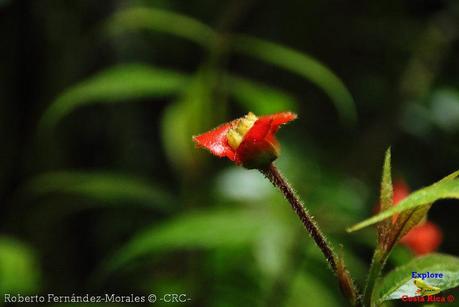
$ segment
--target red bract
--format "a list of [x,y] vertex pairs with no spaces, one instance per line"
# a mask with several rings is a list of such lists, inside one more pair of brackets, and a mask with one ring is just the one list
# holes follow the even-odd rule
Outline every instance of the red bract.
[[[421,255],[430,253],[436,250],[442,242],[442,233],[438,226],[431,222],[422,221],[419,225],[410,230],[405,236],[401,238],[400,243],[406,246],[410,249],[417,255]],[[409,188],[403,180],[399,180],[394,183],[393,196],[393,202],[395,206],[402,200],[409,195],[410,192]],[[393,223],[395,223],[397,217],[393,218]]]
[[297,115],[290,112],[283,112],[270,115],[262,116],[258,118],[254,114],[250,113],[244,117],[223,124],[212,130],[197,136],[193,137],[194,142],[200,147],[206,148],[213,154],[219,157],[226,157],[237,164],[249,168],[265,168],[278,157],[280,147],[274,135],[282,125],[296,119]]

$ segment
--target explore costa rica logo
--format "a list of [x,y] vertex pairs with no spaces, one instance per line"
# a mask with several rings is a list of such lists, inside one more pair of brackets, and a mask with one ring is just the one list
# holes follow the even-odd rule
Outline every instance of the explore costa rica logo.
[[431,285],[432,281],[444,279],[445,273],[436,273],[426,272],[424,273],[412,272],[411,277],[412,285],[414,285],[416,289],[413,296],[412,290],[405,294],[401,296],[402,302],[415,303],[451,303],[455,301],[455,296],[451,294],[446,296],[436,295],[441,292],[441,288],[432,284]]

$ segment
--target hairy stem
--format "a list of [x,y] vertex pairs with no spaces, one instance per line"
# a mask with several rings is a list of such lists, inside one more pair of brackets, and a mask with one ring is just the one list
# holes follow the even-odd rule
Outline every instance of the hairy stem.
[[348,271],[344,269],[344,265],[341,259],[336,256],[331,246],[317,224],[307,210],[293,189],[277,169],[274,164],[270,164],[267,168],[259,170],[266,178],[270,180],[273,185],[281,191],[284,196],[288,201],[311,237],[322,252],[333,272],[337,275],[340,287],[345,295],[351,302],[354,305],[360,305],[357,292]]
[[260,170],[265,176],[265,177],[271,181],[273,185],[279,189],[288,201],[310,235],[324,255],[332,270],[336,272],[337,269],[336,258],[334,253],[328,242],[311,215],[307,211],[293,189],[284,178],[272,163],[268,168]]
[[387,259],[380,250],[376,249],[374,253],[367,280],[366,285],[364,292],[363,301],[365,306],[369,307],[375,306],[375,301],[374,303],[372,299],[375,288],[376,283],[380,275],[385,263]]

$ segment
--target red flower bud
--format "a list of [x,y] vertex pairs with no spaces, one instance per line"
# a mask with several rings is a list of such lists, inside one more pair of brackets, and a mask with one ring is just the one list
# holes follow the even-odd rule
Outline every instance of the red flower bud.
[[283,112],[270,115],[262,116],[258,118],[252,113],[247,114],[246,116],[223,124],[212,130],[197,136],[193,137],[193,141],[200,147],[206,148],[213,154],[219,157],[226,157],[237,164],[249,168],[265,168],[278,157],[280,148],[279,144],[275,138],[275,134],[281,125],[296,119],[297,115],[290,112]]

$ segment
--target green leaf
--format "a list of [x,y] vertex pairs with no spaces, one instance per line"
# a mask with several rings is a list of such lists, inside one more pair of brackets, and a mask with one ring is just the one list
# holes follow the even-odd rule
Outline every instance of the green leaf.
[[155,225],[147,229],[136,235],[109,260],[106,267],[107,271],[112,271],[140,257],[157,253],[170,251],[180,249],[206,249],[227,248],[254,243],[259,236],[260,231],[267,221],[257,211],[241,210],[220,210],[218,211],[196,212],[177,217],[166,222],[161,225]]
[[349,123],[354,123],[356,119],[356,112],[353,98],[341,80],[329,69],[317,60],[309,55],[297,51],[279,44],[264,40],[244,35],[239,35],[234,37],[233,48],[236,52],[251,56],[299,75],[310,81],[323,90],[333,101],[342,119]]
[[434,185],[439,184],[450,181],[456,179],[459,175],[459,170],[456,171],[441,179],[441,180],[434,184]]
[[[413,228],[419,224],[426,216],[432,205],[432,203],[430,203],[413,209],[409,209],[401,212],[397,219],[396,224],[393,228],[394,231],[387,237],[391,237],[392,241],[392,246],[396,244],[399,240]],[[454,172],[454,173],[447,176],[441,180],[436,184],[447,182],[454,179],[457,176],[458,172]]]
[[140,7],[125,9],[118,12],[108,20],[107,25],[108,32],[112,34],[117,34],[134,30],[151,30],[170,34],[193,41],[207,48],[212,46],[216,39],[216,34],[213,29],[201,22],[190,17],[169,11],[155,8],[145,8]]
[[227,84],[229,92],[235,97],[236,101],[242,105],[244,109],[249,110],[257,114],[269,114],[287,110],[294,111],[297,109],[297,104],[295,100],[287,94],[278,89],[246,79],[235,76],[229,76],[227,79]]
[[40,273],[36,257],[31,249],[27,246],[11,238],[5,237],[0,237],[0,293],[14,293],[29,294],[38,290],[39,286]]
[[[379,211],[381,212],[390,208],[393,206],[393,189],[391,173],[391,152],[390,148],[386,151],[383,169],[383,173],[381,182],[380,193],[380,207]],[[378,225],[378,243],[380,246],[384,242],[392,224],[390,219],[382,220]]]
[[451,198],[455,199],[459,199],[459,180],[453,180],[459,175],[459,171],[456,171],[438,182],[432,185],[414,192],[404,199],[396,206],[382,212],[347,229],[348,232],[353,232],[381,221],[395,214],[404,212],[405,211],[423,206],[428,206],[441,199],[447,199]]
[[381,184],[380,201],[380,207],[381,205],[380,211],[382,211],[392,207],[393,205],[393,190],[391,174],[391,151],[389,147],[386,152],[384,164],[383,168],[383,172]]
[[193,164],[194,156],[192,144],[190,142],[190,136],[193,135],[190,131],[190,125],[189,112],[192,107],[185,101],[176,101],[165,108],[161,121],[161,126],[162,142],[167,157],[171,164],[178,170],[188,169]]
[[[431,204],[425,204],[427,205],[402,212],[396,219],[395,223],[389,218],[380,221],[377,226],[378,230],[378,246],[384,249],[385,254],[382,259],[386,258],[396,243],[425,217],[431,206]],[[381,185],[380,212],[391,208],[394,206],[393,201],[393,189],[391,175],[391,152],[389,148],[386,152]]]
[[387,232],[381,235],[381,239],[382,245],[384,252],[382,259],[387,259],[390,253],[397,242],[413,228],[417,226],[426,216],[432,204],[427,205],[404,211],[398,216],[395,224],[391,224],[391,219],[387,219],[381,222],[388,221],[388,228]]
[[24,188],[35,195],[40,196],[51,194],[66,194],[95,200],[106,203],[128,203],[135,202],[152,208],[170,210],[174,205],[173,197],[159,187],[139,179],[119,174],[95,172],[67,171],[52,172],[39,175],[28,182]]
[[40,121],[39,127],[41,131],[48,131],[54,128],[59,121],[77,108],[91,104],[98,103],[111,103],[131,99],[146,97],[163,97],[175,94],[184,88],[188,80],[188,77],[173,71],[148,67],[141,64],[125,64],[110,68],[66,90],[52,102],[43,115]]
[[433,273],[443,273],[444,278],[426,278],[424,281],[430,285],[438,287],[443,291],[449,289],[459,286],[459,258],[453,256],[441,254],[430,254],[426,256],[416,258],[405,265],[399,267],[387,274],[383,279],[377,291],[377,297],[378,303],[388,300],[397,299],[401,298],[401,296],[406,295],[413,297],[417,288],[413,283],[412,272],[424,273],[428,272]]
[[405,211],[400,214],[397,220],[397,225],[401,225],[400,230],[398,230],[398,234],[395,240],[394,244],[406,234],[413,228],[419,224],[424,218],[431,207],[431,203],[423,206],[410,210]]

